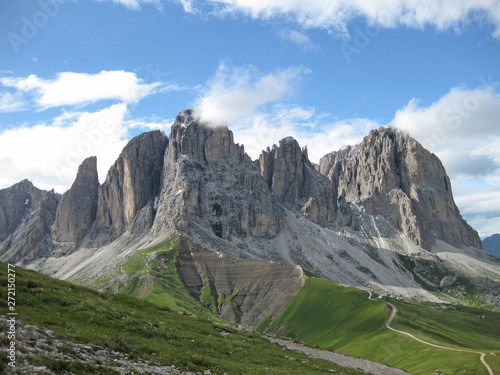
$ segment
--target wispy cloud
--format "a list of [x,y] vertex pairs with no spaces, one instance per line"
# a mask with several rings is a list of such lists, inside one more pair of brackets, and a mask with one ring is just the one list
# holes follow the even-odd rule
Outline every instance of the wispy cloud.
[[158,82],[147,84],[137,77],[135,73],[122,71],[102,71],[96,74],[68,72],[59,73],[54,79],[43,79],[33,74],[26,77],[6,77],[0,78],[0,84],[6,87],[14,88],[19,93],[31,95],[35,104],[41,108],[45,108],[69,105],[78,105],[90,103],[102,100],[114,99],[126,103],[134,103],[145,97],[154,93],[162,84]]
[[[122,5],[128,9],[136,11],[141,10],[143,5],[151,5],[155,6],[158,10],[163,11],[164,7],[163,6],[162,0],[95,0],[101,2],[110,2]],[[170,0],[168,1],[179,3],[183,8],[185,12],[190,13],[194,13],[194,8],[191,0]]]
[[460,29],[463,25],[474,22],[481,22],[493,24],[495,28],[493,35],[500,39],[500,5],[499,1],[489,0],[480,1],[474,0],[423,0],[419,1],[407,0],[382,0],[360,1],[332,0],[328,1],[320,0],[303,1],[299,0],[207,0],[213,4],[222,5],[223,9],[221,13],[236,12],[258,19],[283,18],[292,19],[303,28],[324,28],[336,34],[347,34],[347,23],[356,17],[364,17],[369,23],[386,28],[392,28],[402,26],[421,29],[427,26],[432,26],[439,30],[454,29]]
[[294,43],[301,47],[305,51],[314,51],[320,48],[314,44],[309,37],[305,33],[295,30],[281,30],[279,33],[280,38],[286,41],[289,41]]
[[0,91],[0,113],[16,112],[25,110],[27,105],[27,104],[23,97],[20,93],[13,93],[7,92],[1,93]]
[[163,6],[160,0],[96,0],[100,2],[109,1],[113,3],[122,5],[129,9],[134,10],[139,10],[142,8],[141,5],[148,4],[154,5],[156,7],[160,10],[162,10]]
[[227,124],[236,129],[246,117],[252,116],[260,106],[278,101],[293,93],[299,81],[311,71],[302,67],[291,67],[278,70],[272,73],[264,74],[253,66],[231,67],[221,63],[214,77],[209,81],[204,94],[197,99],[195,105],[202,121],[215,124]]

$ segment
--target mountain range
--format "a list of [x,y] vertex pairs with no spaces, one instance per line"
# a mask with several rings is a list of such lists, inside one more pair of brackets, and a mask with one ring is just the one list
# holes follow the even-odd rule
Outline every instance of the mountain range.
[[493,234],[492,236],[485,238],[482,242],[483,248],[487,251],[499,257],[500,257],[500,234]]
[[[0,191],[0,259],[62,279],[104,291],[129,292],[137,296],[161,299],[160,303],[181,306],[184,291],[215,315],[253,328],[267,319],[274,321],[303,287],[307,275],[316,275],[338,284],[386,294],[398,298],[441,303],[476,303],[487,307],[500,308],[500,260],[484,250],[477,232],[462,218],[453,198],[451,183],[440,160],[406,133],[389,127],[373,130],[357,146],[349,146],[323,156],[318,165],[309,161],[307,149],[289,136],[265,151],[253,161],[235,141],[229,128],[200,122],[193,109],[185,109],[175,118],[169,137],[157,130],[141,134],[128,143],[101,184],[97,174],[97,161],[94,156],[84,160],[70,189],[62,195],[38,189],[27,179]],[[174,266],[182,292],[172,299],[174,287],[167,287],[160,271]],[[151,249],[175,239],[178,249],[175,259],[168,259]]]

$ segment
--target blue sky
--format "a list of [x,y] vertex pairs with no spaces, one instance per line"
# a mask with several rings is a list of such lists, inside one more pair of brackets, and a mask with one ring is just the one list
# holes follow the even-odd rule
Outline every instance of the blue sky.
[[70,186],[80,162],[87,156],[98,155],[100,182],[128,139],[144,131],[158,127],[167,133],[174,117],[185,107],[197,107],[203,119],[216,123],[227,123],[252,157],[289,134],[308,147],[311,159],[317,163],[320,156],[348,144],[357,144],[370,129],[390,124],[407,131],[441,158],[452,180],[456,200],[462,213],[483,237],[500,231],[500,2],[491,0],[421,0],[416,8],[412,0],[330,1],[266,0],[143,0],[86,1],[54,0],[4,0],[0,8],[0,189],[27,177],[38,186],[63,192]]

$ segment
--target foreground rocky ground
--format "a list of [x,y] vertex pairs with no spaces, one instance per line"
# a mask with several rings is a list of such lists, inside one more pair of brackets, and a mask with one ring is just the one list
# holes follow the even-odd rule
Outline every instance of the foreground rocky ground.
[[[79,373],[118,374],[124,375],[133,374],[168,375],[178,374],[183,375],[201,375],[201,373],[182,372],[174,366],[161,366],[150,362],[131,358],[125,354],[96,345],[87,345],[75,343],[59,339],[51,330],[43,330],[35,326],[24,324],[18,321],[16,325],[16,345],[17,353],[16,364],[14,368],[8,366],[8,360],[2,355],[0,372],[7,374],[45,374],[50,375],[54,374]],[[0,341],[6,349],[10,341],[7,336],[7,330],[2,329],[0,333]],[[8,320],[2,315],[0,321],[0,326],[8,326]],[[208,375],[211,373],[208,369],[203,375]]]
[[[203,373],[182,372],[174,366],[163,366],[131,357],[125,354],[96,345],[88,345],[75,343],[58,338],[54,332],[31,325],[26,325],[18,321],[16,325],[16,345],[17,355],[15,368],[9,367],[7,358],[2,354],[0,365],[0,370],[7,375],[20,374],[44,374],[48,375],[82,373],[117,374],[123,375],[134,374],[171,375],[210,375],[211,371],[207,370]],[[404,371],[391,368],[377,363],[324,350],[311,348],[291,341],[267,336],[267,338],[274,344],[283,346],[290,351],[299,351],[313,358],[319,358],[342,366],[360,370],[372,375],[408,375]],[[8,330],[3,329],[0,333],[0,341],[6,349],[10,341],[7,336]],[[8,327],[8,319],[4,316],[0,316],[0,327]],[[295,360],[292,354],[286,357],[291,361]],[[331,369],[332,374],[337,371]]]

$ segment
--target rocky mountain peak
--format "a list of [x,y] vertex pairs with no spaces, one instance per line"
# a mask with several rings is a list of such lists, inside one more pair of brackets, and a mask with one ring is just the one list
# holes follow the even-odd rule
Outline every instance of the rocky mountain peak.
[[450,181],[439,159],[428,151],[413,138],[401,131],[388,127],[383,127],[372,131],[363,139],[362,143],[354,147],[348,147],[327,155],[320,160],[318,170],[330,179],[338,197],[352,203],[363,205],[368,214],[380,214],[386,218],[416,244],[430,250],[438,238],[455,246],[465,245],[480,248],[481,244],[477,233],[463,220],[453,199]]
[[146,224],[142,221],[150,222],[145,226],[152,225],[154,202],[160,190],[165,150],[168,142],[165,134],[158,130],[141,134],[133,138],[123,150],[115,163],[108,172],[105,182],[99,187],[97,215],[95,227],[96,232],[104,229],[111,235],[111,239],[115,239],[131,227],[136,217],[142,209],[146,209],[141,215],[141,228]]
[[331,221],[335,214],[334,196],[329,181],[314,169],[309,160],[306,148],[301,149],[297,141],[291,137],[286,137],[279,142],[279,146],[274,145],[271,149],[269,148],[260,155],[259,162],[262,177],[275,197],[283,203],[288,204],[295,209],[302,212],[309,220],[318,223]]
[[41,198],[45,192],[45,191],[36,188],[29,180],[25,179],[8,188],[0,190],[0,242],[5,240],[8,236],[12,234],[21,223],[30,210]]
[[153,229],[154,233],[166,233],[178,230],[188,234],[190,223],[201,219],[217,237],[225,238],[231,235],[246,236],[250,235],[271,237],[278,232],[279,222],[274,211],[270,192],[263,180],[257,167],[245,153],[243,146],[235,144],[232,132],[225,126],[214,127],[209,124],[200,122],[191,110],[184,110],[177,117],[172,127],[168,148],[165,157],[162,186],[158,211]]
[[46,191],[38,189],[29,180],[24,180],[8,188],[0,190],[0,256],[7,261],[16,262],[20,261],[29,262],[41,254],[45,254],[50,244],[49,237],[50,230],[55,218],[57,207],[61,196],[53,191]]
[[60,203],[57,209],[56,218],[52,228],[52,241],[59,246],[69,246],[66,252],[75,249],[79,244],[82,239],[92,226],[96,218],[97,211],[99,183],[97,169],[97,157],[89,157],[83,161],[78,170],[76,178],[70,189],[63,195]]
[[185,109],[177,116],[171,129],[171,134],[169,140],[169,149],[166,156],[175,162],[182,157],[188,157],[194,160],[208,163],[229,157],[241,160],[245,159],[250,160],[244,151],[244,147],[234,143],[233,133],[229,130],[227,126],[214,126],[211,124],[201,122],[193,109]]

